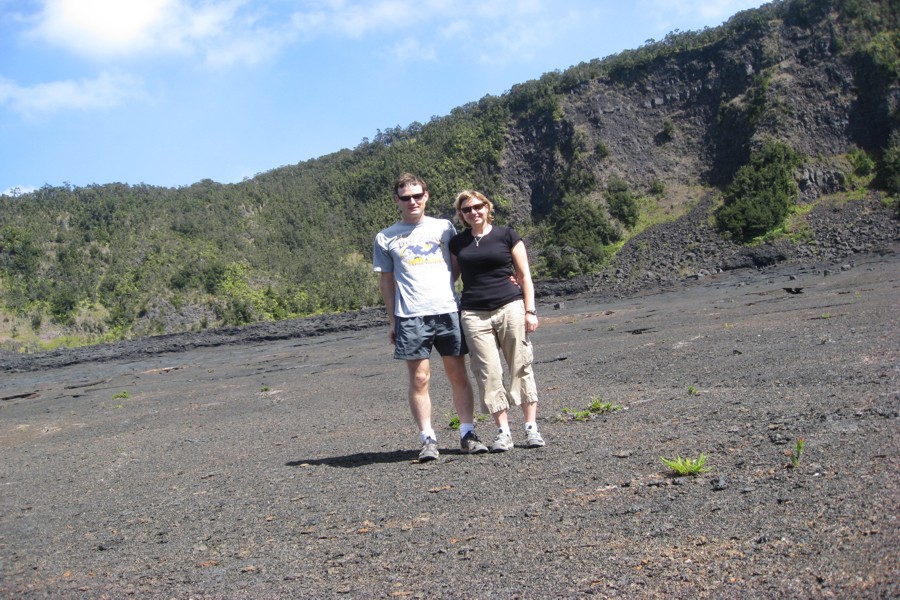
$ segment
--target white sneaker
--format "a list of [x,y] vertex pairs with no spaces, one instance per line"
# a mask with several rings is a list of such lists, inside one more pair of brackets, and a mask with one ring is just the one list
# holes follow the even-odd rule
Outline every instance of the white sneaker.
[[490,447],[490,452],[504,452],[512,449],[514,445],[511,434],[503,432],[499,432],[495,440]]
[[424,442],[418,458],[419,462],[426,462],[438,459],[439,453],[436,440],[429,437]]
[[545,442],[541,435],[536,427],[526,429],[526,434],[527,438],[525,444],[526,448],[536,448],[545,446]]

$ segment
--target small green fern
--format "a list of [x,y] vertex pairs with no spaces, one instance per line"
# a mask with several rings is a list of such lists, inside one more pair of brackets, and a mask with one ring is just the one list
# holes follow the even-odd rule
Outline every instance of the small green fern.
[[698,458],[684,458],[677,456],[673,459],[668,459],[660,456],[660,459],[663,463],[674,471],[678,476],[692,476],[710,471],[711,469],[705,465],[709,457],[705,454],[701,453]]

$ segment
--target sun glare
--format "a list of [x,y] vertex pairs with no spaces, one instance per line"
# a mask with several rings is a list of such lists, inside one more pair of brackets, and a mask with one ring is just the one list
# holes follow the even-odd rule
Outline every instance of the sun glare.
[[90,36],[92,40],[91,45],[109,48],[120,48],[138,44],[149,34],[149,30],[165,16],[167,7],[171,4],[171,0],[130,0],[126,2],[119,0],[57,0],[48,4],[48,12],[55,23],[57,32],[68,30],[69,34]]

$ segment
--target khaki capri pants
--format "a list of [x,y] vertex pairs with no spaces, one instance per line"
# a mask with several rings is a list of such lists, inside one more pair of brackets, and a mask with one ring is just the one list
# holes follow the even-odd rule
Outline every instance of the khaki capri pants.
[[[533,349],[525,328],[525,309],[523,300],[516,300],[492,311],[482,311],[462,310],[461,323],[469,350],[470,366],[477,384],[483,407],[492,414],[509,408],[510,404],[516,405],[537,402],[538,398],[533,369]],[[500,356],[502,353],[508,369],[508,385],[504,386],[504,371]]]

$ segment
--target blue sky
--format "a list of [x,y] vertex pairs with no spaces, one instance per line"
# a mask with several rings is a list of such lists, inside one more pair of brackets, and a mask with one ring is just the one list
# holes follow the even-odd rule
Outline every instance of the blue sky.
[[456,106],[506,92],[514,85],[583,62],[635,48],[675,30],[686,31],[718,26],[740,10],[761,6],[765,2],[749,0],[0,0],[0,193],[68,183],[78,186],[116,182],[178,187],[208,178],[224,184],[357,145],[381,130],[445,115]]

